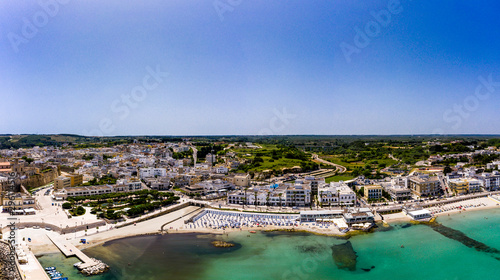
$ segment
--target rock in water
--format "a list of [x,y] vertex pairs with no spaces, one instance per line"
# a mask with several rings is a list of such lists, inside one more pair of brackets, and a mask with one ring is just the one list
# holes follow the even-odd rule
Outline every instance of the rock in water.
[[346,243],[341,244],[332,246],[332,254],[334,261],[338,268],[351,271],[356,271],[357,255],[353,248],[351,242],[347,241]]
[[485,244],[469,237],[462,232],[445,226],[439,223],[433,222],[435,223],[426,223],[426,225],[430,226],[433,230],[441,234],[446,237],[457,241],[470,248],[474,248],[476,251],[488,253],[492,255],[495,259],[500,260],[500,251]]
[[212,244],[212,245],[216,247],[223,247],[221,248],[229,247],[233,247],[236,245],[228,242],[222,241],[214,241],[210,243]]

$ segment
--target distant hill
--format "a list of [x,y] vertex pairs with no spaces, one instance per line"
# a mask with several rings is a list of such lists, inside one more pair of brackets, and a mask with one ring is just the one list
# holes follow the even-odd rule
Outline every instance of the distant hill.
[[[344,143],[351,143],[357,141],[362,141],[362,144],[367,143],[385,142],[389,143],[394,142],[400,143],[403,142],[415,144],[424,143],[428,141],[439,141],[462,140],[466,142],[473,141],[471,142],[499,139],[500,135],[272,135],[268,136],[264,135],[225,135],[203,136],[163,136],[159,135],[141,136],[116,136],[94,137],[84,136],[73,134],[25,134],[21,135],[13,134],[0,134],[0,149],[21,148],[30,148],[36,146],[61,146],[64,144],[70,144],[77,148],[98,147],[110,146],[118,144],[130,143],[134,140],[149,142],[179,142],[186,138],[193,142],[238,142],[243,143],[248,142],[273,144],[294,145],[304,148],[312,146],[338,146]],[[497,145],[497,142],[490,141],[489,145]]]

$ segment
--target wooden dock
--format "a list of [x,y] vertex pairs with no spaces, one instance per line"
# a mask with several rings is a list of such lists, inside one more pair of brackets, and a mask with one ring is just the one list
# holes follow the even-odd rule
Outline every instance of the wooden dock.
[[96,265],[99,264],[86,255],[72,244],[53,235],[49,234],[46,235],[60,251],[67,257],[71,257],[76,256],[82,262],[78,267],[79,269],[83,269],[91,267]]

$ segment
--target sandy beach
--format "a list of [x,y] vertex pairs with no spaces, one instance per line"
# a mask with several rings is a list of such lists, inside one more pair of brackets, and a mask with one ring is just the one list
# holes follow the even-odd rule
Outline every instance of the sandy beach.
[[[436,206],[425,208],[430,211],[434,217],[437,217],[447,215],[459,214],[465,211],[474,211],[491,209],[500,207],[499,202],[491,198],[487,197],[478,198]],[[411,217],[406,216],[403,212],[396,213],[383,215],[385,222],[390,223],[406,221],[411,221]]]

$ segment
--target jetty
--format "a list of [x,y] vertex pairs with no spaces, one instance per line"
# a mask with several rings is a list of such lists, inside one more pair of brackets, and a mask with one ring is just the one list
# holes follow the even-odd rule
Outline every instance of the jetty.
[[88,275],[98,274],[104,272],[108,267],[107,265],[100,261],[89,257],[85,254],[82,251],[72,244],[55,236],[50,234],[46,234],[47,236],[58,249],[62,252],[65,257],[71,257],[75,256],[82,262],[75,266],[85,274]]

